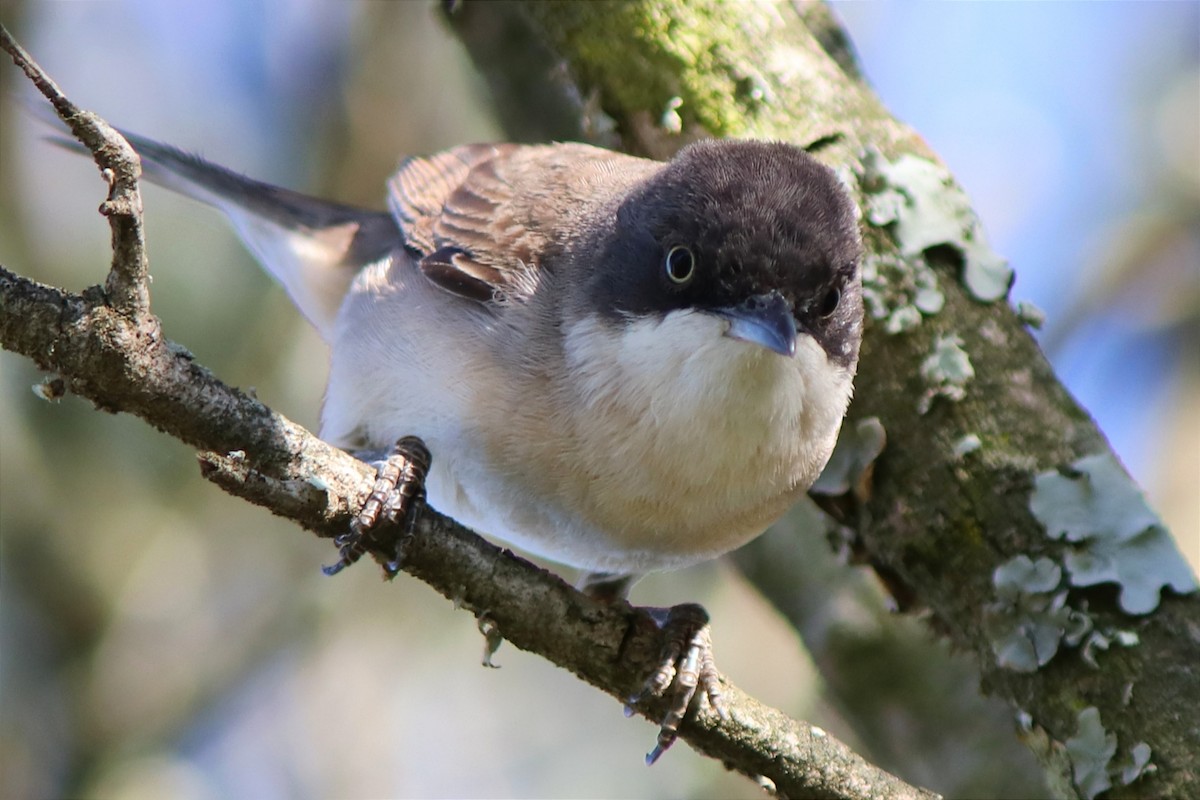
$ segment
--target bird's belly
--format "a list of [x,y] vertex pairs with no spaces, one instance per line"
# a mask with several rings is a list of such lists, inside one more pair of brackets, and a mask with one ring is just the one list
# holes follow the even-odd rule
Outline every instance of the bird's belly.
[[727,464],[712,464],[702,470],[687,469],[701,463],[706,455],[700,448],[682,449],[675,460],[628,465],[613,457],[590,460],[608,474],[567,467],[554,474],[523,475],[506,481],[492,464],[477,460],[478,451],[448,453],[439,461],[437,456],[427,487],[430,505],[472,528],[549,559],[591,571],[638,572],[679,567],[714,557],[747,542],[779,517],[808,486],[785,454],[757,462],[762,471],[729,469]]

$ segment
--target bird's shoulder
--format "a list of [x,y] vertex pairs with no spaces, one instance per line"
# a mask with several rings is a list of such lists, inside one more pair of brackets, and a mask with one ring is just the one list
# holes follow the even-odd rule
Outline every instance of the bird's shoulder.
[[628,189],[661,167],[658,163],[582,144],[564,143],[547,145],[486,144],[465,145],[430,156],[406,158],[388,184],[388,202],[423,273],[438,286],[461,296],[484,303],[527,295],[536,288],[540,272],[556,252],[581,235],[605,205],[624,196]]

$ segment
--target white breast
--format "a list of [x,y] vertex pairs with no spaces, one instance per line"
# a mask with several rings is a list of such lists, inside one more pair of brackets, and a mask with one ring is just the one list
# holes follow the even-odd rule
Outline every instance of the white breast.
[[850,395],[850,375],[833,367],[812,337],[801,336],[793,359],[723,335],[728,323],[715,316],[696,312],[675,312],[662,319],[642,319],[618,329],[591,318],[567,330],[566,351],[579,402],[575,434],[582,444],[575,456],[583,466],[561,482],[561,492],[574,497],[591,523],[603,530],[622,555],[593,554],[614,561],[604,569],[652,568],[693,562],[717,555],[748,541],[781,515],[817,477],[832,448]]

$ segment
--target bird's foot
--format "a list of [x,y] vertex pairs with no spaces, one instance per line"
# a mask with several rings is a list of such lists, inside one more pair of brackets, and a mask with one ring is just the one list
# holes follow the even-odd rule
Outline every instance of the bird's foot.
[[656,746],[646,757],[646,764],[653,764],[674,742],[678,735],[678,729],[700,687],[711,706],[723,719],[727,717],[713,655],[708,613],[698,604],[685,604],[667,608],[644,608],[666,636],[658,668],[650,675],[640,692],[629,700],[625,713],[632,714],[634,705],[650,697],[666,697],[672,702],[661,723]]
[[[408,531],[415,521],[415,510],[424,500],[424,484],[431,462],[430,452],[419,438],[410,436],[398,440],[385,460],[373,463],[377,469],[377,478],[361,510],[351,524],[349,531],[335,538],[340,557],[337,562],[322,568],[325,575],[334,575],[355,562],[369,550],[382,548],[386,544],[376,539],[376,529],[381,518],[393,523],[404,520]],[[384,567],[390,578],[399,571],[401,546],[404,537],[399,537],[391,545],[391,557]]]

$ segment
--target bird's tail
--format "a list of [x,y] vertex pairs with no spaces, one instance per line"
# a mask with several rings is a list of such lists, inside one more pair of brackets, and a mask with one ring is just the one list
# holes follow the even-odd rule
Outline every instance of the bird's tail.
[[[331,341],[336,314],[352,279],[364,265],[375,262],[403,246],[403,237],[395,219],[389,214],[327,201],[252,179],[171,146],[124,131],[120,131],[141,157],[145,179],[223,211],[244,243],[265,269],[284,286],[292,300],[327,341]],[[55,137],[55,142],[77,151],[82,148],[73,141]]]

